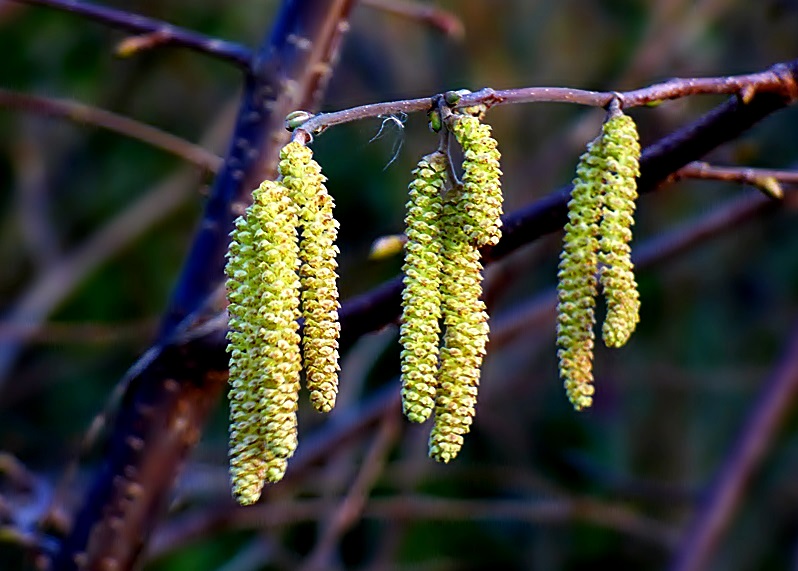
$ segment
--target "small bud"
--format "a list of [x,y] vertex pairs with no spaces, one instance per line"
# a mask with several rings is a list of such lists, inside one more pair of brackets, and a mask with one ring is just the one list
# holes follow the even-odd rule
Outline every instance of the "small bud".
[[293,131],[297,128],[303,125],[303,124],[314,116],[313,114],[306,111],[298,110],[290,113],[286,116],[285,121],[285,126],[288,131]]
[[466,89],[464,94],[458,91],[449,91],[445,92],[444,96],[444,100],[446,104],[452,106],[458,103],[462,97],[462,95],[469,93]]
[[439,110],[435,109],[430,111],[428,115],[429,121],[429,128],[434,132],[439,132],[442,127],[442,123],[441,114]]
[[372,243],[369,254],[369,259],[374,260],[380,260],[389,258],[401,253],[407,241],[406,235],[400,234],[383,236],[378,238]]

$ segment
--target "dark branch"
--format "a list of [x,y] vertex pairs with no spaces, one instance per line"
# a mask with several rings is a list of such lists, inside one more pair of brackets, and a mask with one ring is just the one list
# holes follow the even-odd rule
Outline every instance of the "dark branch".
[[[153,359],[148,358],[133,373],[110,434],[108,451],[68,537],[63,543],[52,565],[53,571],[111,568],[121,571],[133,568],[162,509],[173,481],[200,434],[204,423],[226,384],[227,354],[213,351],[222,341],[213,336],[201,337],[188,341],[184,340],[152,351]],[[301,105],[313,108],[325,84],[354,0],[298,0],[284,4],[271,33],[259,48],[251,74],[247,76],[241,108],[225,162],[214,184],[201,227],[163,329],[163,335],[171,338],[183,316],[199,308],[223,276],[224,253],[233,217],[233,202],[247,196],[252,185],[262,180],[276,162],[277,152],[284,141],[282,124],[285,113]]]
[[270,37],[259,49],[253,64],[252,74],[247,79],[235,129],[221,170],[214,181],[202,220],[165,315],[160,336],[162,341],[169,337],[183,319],[197,310],[222,279],[226,252],[234,219],[249,202],[251,190],[267,178],[272,179],[279,151],[289,136],[283,126],[285,115],[298,108],[314,108],[330,74],[341,35],[349,27],[345,19],[355,0],[305,0],[298,2],[284,2]]
[[11,0],[30,5],[44,6],[72,13],[133,34],[156,34],[159,39],[159,45],[169,45],[187,48],[229,62],[246,71],[250,69],[253,54],[249,48],[236,43],[217,39],[177,27],[165,22],[115,9],[72,0]]

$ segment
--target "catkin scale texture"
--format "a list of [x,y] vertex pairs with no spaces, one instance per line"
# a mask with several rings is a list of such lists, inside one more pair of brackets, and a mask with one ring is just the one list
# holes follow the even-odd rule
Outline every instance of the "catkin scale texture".
[[628,116],[616,113],[605,122],[600,136],[588,145],[588,150],[580,159],[571,196],[558,276],[558,353],[561,374],[568,396],[575,408],[581,409],[591,405],[594,391],[592,365],[594,344],[595,302],[599,281],[607,303],[607,314],[603,326],[603,338],[607,346],[620,347],[627,341],[638,321],[639,297],[634,276],[629,243],[632,236],[633,214],[637,195],[636,181],[640,151],[635,124]]
[[326,188],[320,166],[312,157],[311,150],[295,141],[283,147],[279,169],[283,183],[288,189],[298,209],[299,225],[301,229],[300,250],[300,277],[302,289],[302,314],[304,318],[303,341],[303,357],[307,383],[312,404],[321,412],[329,412],[334,406],[337,394],[339,364],[338,343],[340,328],[338,320],[339,298],[337,284],[337,260],[338,249],[335,244],[339,225],[333,216],[333,200]]
[[501,236],[503,198],[500,181],[500,155],[496,141],[491,135],[491,129],[489,125],[481,123],[477,117],[466,115],[454,115],[450,123],[452,132],[463,150],[463,175],[461,197],[464,207],[461,219],[465,233],[478,247],[497,244]]
[[635,181],[639,174],[639,161],[640,149],[635,122],[627,115],[618,115],[606,121],[603,130],[606,164],[603,216],[600,227],[600,281],[607,304],[607,313],[602,330],[605,345],[612,347],[620,347],[626,343],[639,321],[639,296],[633,270],[630,245],[637,190]]
[[475,413],[481,366],[488,338],[488,317],[484,303],[481,299],[482,266],[479,251],[464,229],[465,203],[457,197],[454,202],[449,201],[444,205],[442,219],[442,308],[445,327],[444,343],[441,352],[435,408],[435,423],[429,438],[429,455],[440,462],[447,463],[457,456],[464,442],[464,435],[469,432]]
[[282,184],[266,181],[253,194],[253,203],[235,223],[226,269],[228,294],[230,371],[230,469],[234,495],[241,504],[251,504],[259,498],[264,480],[275,481],[281,479],[287,460],[296,448],[296,414],[300,364],[297,318],[299,314],[298,248],[296,237],[296,210]]
[[403,267],[404,283],[400,332],[401,354],[402,401],[404,414],[413,422],[424,422],[431,414],[435,404],[440,335],[441,301],[440,281],[441,273],[441,235],[440,220],[442,205],[442,195],[447,178],[447,159],[444,153],[436,152],[422,158],[413,173],[414,177],[409,188],[409,200],[407,204],[405,259]]

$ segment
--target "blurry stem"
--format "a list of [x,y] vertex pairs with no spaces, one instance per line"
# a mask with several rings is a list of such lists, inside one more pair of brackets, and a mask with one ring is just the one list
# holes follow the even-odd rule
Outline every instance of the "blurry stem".
[[793,331],[784,351],[782,358],[751,408],[747,419],[737,438],[732,441],[725,459],[712,481],[707,487],[708,497],[684,532],[681,545],[671,567],[672,571],[699,571],[707,568],[712,554],[729,525],[741,501],[747,486],[761,465],[788,414],[793,410],[798,388],[798,326]]
[[329,562],[339,540],[356,522],[361,515],[366,505],[370,491],[379,477],[384,467],[389,453],[399,433],[401,420],[397,409],[389,412],[383,417],[379,431],[375,437],[348,492],[333,511],[317,544],[301,567],[302,571],[311,571],[330,568]]
[[[364,505],[360,516],[364,519],[394,521],[504,521],[508,520],[553,525],[561,525],[576,522],[588,523],[646,541],[669,551],[675,543],[676,533],[670,526],[641,515],[622,505],[587,498],[569,497],[529,501],[496,499],[472,500],[455,500],[429,496],[403,495],[390,498],[374,498]],[[206,536],[220,530],[260,528],[266,526],[282,526],[304,521],[314,521],[335,508],[336,504],[327,500],[297,500],[276,510],[272,506],[260,503],[246,509],[206,511],[186,514],[182,519],[168,524],[154,544],[151,556],[156,558],[186,545],[188,541]],[[188,519],[193,520],[189,526],[185,524]]]
[[421,22],[439,30],[451,39],[462,40],[466,34],[463,23],[455,14],[435,6],[407,0],[362,0],[363,4],[398,16]]
[[250,71],[252,56],[251,50],[245,46],[232,42],[217,39],[177,27],[165,22],[116,9],[94,5],[76,0],[11,0],[30,5],[49,7],[75,14],[94,21],[135,34],[157,34],[159,38],[159,45],[169,45],[187,48],[233,64],[246,71]]
[[221,164],[221,158],[199,146],[156,128],[140,122],[96,107],[65,99],[58,99],[11,91],[0,88],[0,106],[16,110],[21,110],[48,116],[61,118],[106,129],[143,142],[172,154],[209,172],[216,172]]

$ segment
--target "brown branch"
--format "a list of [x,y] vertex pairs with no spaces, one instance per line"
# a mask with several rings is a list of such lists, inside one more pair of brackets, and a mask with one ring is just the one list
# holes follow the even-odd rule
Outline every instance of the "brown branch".
[[749,482],[757,472],[787,416],[793,410],[798,390],[798,326],[793,331],[784,351],[783,357],[751,408],[747,419],[738,436],[729,447],[726,458],[707,488],[708,497],[685,530],[679,550],[670,568],[674,571],[699,571],[707,568],[712,555],[742,501]]
[[90,344],[117,344],[127,342],[140,342],[152,337],[156,329],[157,319],[146,319],[122,323],[58,323],[54,322],[41,324],[25,322],[16,322],[0,321],[0,343],[24,340],[28,342],[51,345]]
[[[605,107],[616,98],[620,99],[624,108],[655,104],[668,100],[703,94],[730,94],[739,95],[744,103],[748,103],[757,93],[775,93],[790,99],[798,98],[798,86],[793,75],[794,64],[779,64],[767,71],[745,75],[703,78],[676,79],[627,92],[601,92],[559,87],[535,87],[501,90],[486,88],[476,92],[462,95],[454,105],[454,109],[485,105],[489,107],[508,104],[552,102],[578,104],[597,107]],[[438,95],[424,98],[401,100],[363,105],[335,112],[317,114],[308,119],[295,129],[295,138],[306,140],[309,134],[319,133],[332,126],[364,119],[396,114],[429,111],[434,106]]]
[[687,165],[672,176],[673,180],[688,178],[742,183],[755,187],[771,198],[780,199],[785,195],[781,184],[798,185],[798,172],[781,170],[745,167],[721,167],[703,162],[697,161]]
[[61,118],[105,129],[145,143],[174,155],[209,172],[216,172],[221,164],[221,158],[201,147],[149,125],[96,107],[65,99],[58,99],[16,92],[0,88],[0,107],[4,107],[54,117]]

